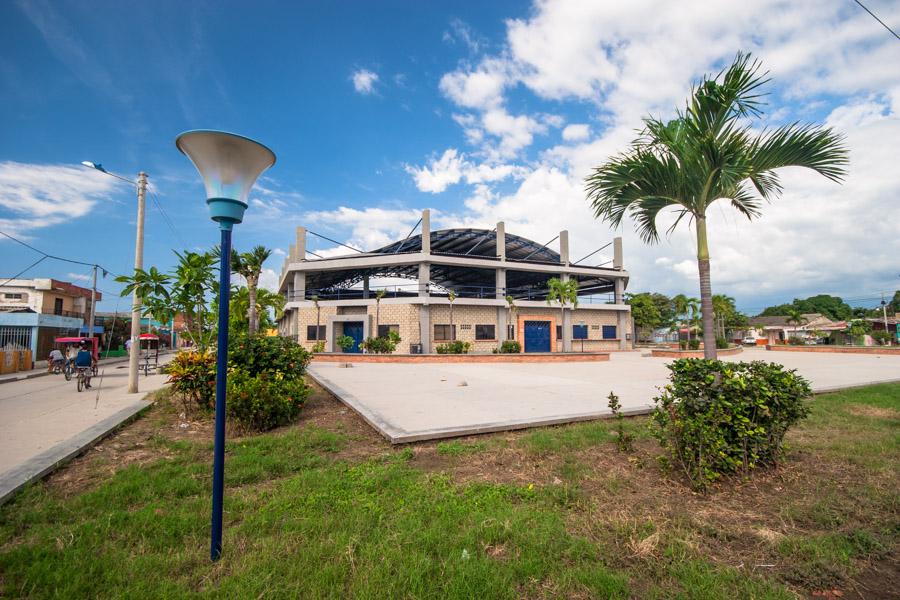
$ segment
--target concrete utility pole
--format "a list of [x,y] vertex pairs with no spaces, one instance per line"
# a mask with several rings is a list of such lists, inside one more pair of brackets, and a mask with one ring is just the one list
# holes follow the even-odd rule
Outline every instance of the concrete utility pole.
[[89,313],[89,322],[87,330],[88,338],[93,339],[95,316],[96,290],[97,290],[97,265],[93,266],[92,280],[91,301],[91,305]]
[[886,303],[884,293],[882,293],[882,298],[881,302],[883,313],[883,322],[886,333],[889,333],[886,308]]
[[[136,288],[133,295],[131,330],[131,342],[129,360],[128,393],[138,393],[138,362],[140,351],[140,323],[141,299]],[[143,171],[138,174],[138,186],[137,197],[138,201],[137,228],[135,250],[135,270],[142,269],[143,261],[143,251],[145,204],[145,196],[147,185],[147,174]]]

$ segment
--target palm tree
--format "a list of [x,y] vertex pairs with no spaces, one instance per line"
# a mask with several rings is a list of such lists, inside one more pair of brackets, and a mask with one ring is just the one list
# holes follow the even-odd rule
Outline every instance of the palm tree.
[[[315,335],[315,342],[319,342],[320,320],[320,316],[321,308],[319,303],[319,299],[318,295],[314,295],[310,298],[315,307],[317,312],[317,317]],[[298,335],[299,338],[299,332]]]
[[731,311],[734,304],[734,299],[724,294],[715,294],[712,298],[712,304],[715,317],[717,335],[723,338],[726,336],[725,325],[726,318]]
[[553,278],[547,281],[548,286],[547,303],[550,304],[555,300],[560,304],[561,313],[560,325],[562,329],[566,304],[571,302],[573,308],[576,308],[578,304],[577,296],[578,290],[578,282],[573,279],[568,279],[564,281],[558,278]]
[[148,334],[150,330],[152,316],[162,316],[170,313],[171,301],[169,292],[166,286],[170,283],[170,277],[160,272],[156,267],[152,267],[148,270],[135,269],[133,275],[123,275],[116,277],[115,281],[126,284],[120,294],[123,298],[136,292],[144,308],[144,314],[148,314]]
[[[681,324],[684,324],[684,319],[689,311],[689,300],[687,296],[683,294],[678,294],[672,298],[672,304],[676,318]],[[688,339],[690,339],[690,331],[689,327],[687,331],[688,335]],[[680,330],[679,332],[679,341],[680,339]]]
[[382,298],[386,295],[386,289],[380,289],[375,292],[376,308],[376,321],[375,336],[373,337],[378,337],[378,333],[380,322],[380,302]]
[[450,331],[451,341],[455,341],[455,332],[453,324],[453,303],[457,296],[453,290],[448,290],[449,311]]
[[786,323],[795,325],[795,332],[796,328],[808,323],[808,319],[803,315],[799,309],[791,308],[786,310]]
[[216,280],[216,250],[202,253],[187,251],[183,254],[175,252],[179,262],[173,274],[173,282],[171,296],[174,305],[184,316],[192,337],[195,330],[197,337],[194,341],[200,350],[205,350],[211,341],[213,330],[210,329],[208,338],[205,330],[204,319],[207,309],[206,297],[209,292],[218,293],[218,284]]
[[[510,295],[506,295],[505,299],[508,305],[508,323],[512,323],[513,318],[518,308],[515,303],[514,298]],[[515,331],[515,327],[513,330]]]
[[651,117],[644,119],[644,131],[628,151],[613,158],[586,178],[586,191],[596,216],[618,227],[627,214],[635,219],[638,233],[646,243],[656,243],[659,237],[655,219],[665,208],[674,207],[678,215],[669,233],[686,217],[695,225],[706,359],[716,358],[711,297],[710,263],[706,211],[715,200],[724,199],[749,219],[761,215],[761,201],[779,197],[782,188],[775,170],[782,167],[795,166],[810,168],[833,181],[840,182],[845,174],[848,156],[843,137],[830,129],[811,125],[791,124],[756,134],[745,120],[762,115],[762,86],[769,81],[750,54],[738,53],[732,65],[712,78],[706,76],[693,90],[685,109],[668,123]]
[[[688,340],[690,337],[691,329],[695,327],[698,322],[698,316],[701,311],[701,302],[696,298],[691,297],[687,299],[688,323]],[[706,336],[704,332],[704,346]]]
[[252,336],[258,332],[259,325],[256,299],[259,280],[265,261],[271,256],[272,250],[259,245],[248,252],[240,254],[233,250],[231,258],[231,265],[232,271],[243,276],[246,280],[249,296],[248,318],[249,322],[249,332]]

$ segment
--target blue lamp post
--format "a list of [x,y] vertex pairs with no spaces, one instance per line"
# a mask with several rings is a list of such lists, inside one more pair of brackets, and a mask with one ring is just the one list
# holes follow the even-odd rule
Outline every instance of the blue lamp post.
[[219,560],[222,552],[222,538],[224,475],[225,413],[228,352],[228,323],[229,319],[231,236],[233,226],[242,222],[250,190],[260,174],[275,163],[276,157],[270,149],[249,138],[225,132],[206,130],[196,130],[183,133],[176,138],[176,147],[193,162],[204,182],[211,219],[218,223],[221,230],[217,354],[215,423],[210,560]]

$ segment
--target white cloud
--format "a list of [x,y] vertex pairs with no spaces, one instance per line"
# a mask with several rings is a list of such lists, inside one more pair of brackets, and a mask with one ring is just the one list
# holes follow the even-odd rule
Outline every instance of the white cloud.
[[[421,211],[410,209],[367,208],[362,210],[348,207],[341,207],[331,211],[317,211],[309,212],[304,215],[304,222],[311,224],[321,224],[327,227],[350,229],[347,245],[363,251],[371,250],[405,237],[413,226],[421,217]],[[330,256],[353,253],[349,249],[341,247],[322,250],[315,249],[316,253],[325,256]],[[433,211],[432,219],[439,217],[439,213]]]
[[92,281],[92,275],[69,272],[67,275],[68,278],[74,281]]
[[364,68],[353,72],[351,78],[354,88],[357,92],[363,95],[369,95],[375,93],[375,87],[379,80],[379,74]]
[[5,161],[0,164],[0,229],[12,233],[26,233],[35,229],[52,226],[88,215],[99,200],[108,198],[117,184],[116,180],[96,171],[65,165],[43,165]]
[[424,192],[437,193],[443,192],[448,186],[458,183],[462,177],[463,160],[459,155],[456,149],[451,148],[444,151],[443,155],[438,159],[431,159],[427,166],[420,167],[406,166],[406,171],[412,175],[419,190]]
[[588,139],[590,136],[590,126],[587,124],[570,124],[563,129],[562,134],[563,141],[582,141]]

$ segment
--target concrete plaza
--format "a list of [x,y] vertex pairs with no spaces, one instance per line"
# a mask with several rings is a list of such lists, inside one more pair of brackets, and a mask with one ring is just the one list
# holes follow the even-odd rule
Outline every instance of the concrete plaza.
[[[526,364],[354,364],[352,368],[343,368],[337,363],[311,363],[310,372],[314,378],[362,416],[391,442],[399,443],[600,418],[609,415],[607,396],[612,390],[617,394],[626,414],[646,413],[652,408],[652,399],[667,380],[669,359],[645,357],[639,352],[613,353],[609,362]],[[820,392],[881,382],[900,381],[900,356],[771,352],[750,347],[740,355],[724,358],[730,361],[761,360],[783,364],[809,379],[815,392]]]
[[111,364],[101,364],[102,382],[99,375],[93,378],[91,390],[76,392],[76,380],[67,381],[60,375],[49,375],[0,384],[0,503],[25,483],[42,476],[61,462],[66,460],[148,406],[145,395],[163,386],[168,376],[156,374],[139,377],[140,394],[127,394],[127,361]]

